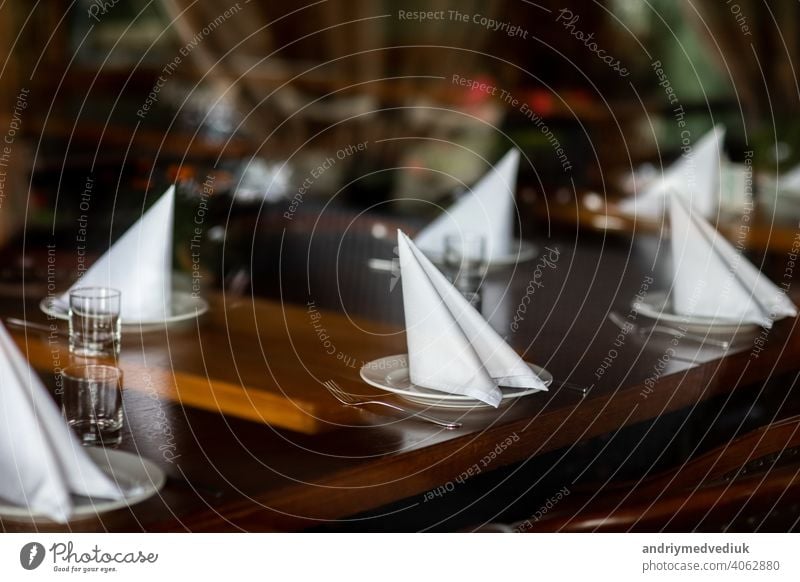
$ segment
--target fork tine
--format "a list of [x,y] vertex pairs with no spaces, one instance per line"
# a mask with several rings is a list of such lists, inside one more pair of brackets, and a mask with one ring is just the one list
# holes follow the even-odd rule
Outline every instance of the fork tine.
[[341,400],[336,391],[329,383],[328,381],[324,381],[326,382],[322,382],[322,384],[326,389],[336,400],[341,402]]
[[343,404],[347,404],[351,403],[352,399],[347,397],[350,395],[345,394],[337,384],[334,381],[330,380],[322,383],[334,397],[336,399]]
[[338,394],[338,388],[332,381],[328,380],[323,383],[327,389],[331,392]]
[[[322,383],[335,399],[346,406],[358,407],[365,405],[379,405],[390,408],[397,412],[408,414],[409,411],[399,406],[388,402],[377,400],[360,398],[353,394],[347,392],[343,389],[333,380],[328,380]],[[408,417],[431,423],[449,429],[458,428],[463,425],[459,422],[450,422],[419,413],[413,413]]]
[[346,392],[333,380],[329,380],[329,383],[332,387],[339,395],[342,400],[351,403],[355,401],[354,396]]

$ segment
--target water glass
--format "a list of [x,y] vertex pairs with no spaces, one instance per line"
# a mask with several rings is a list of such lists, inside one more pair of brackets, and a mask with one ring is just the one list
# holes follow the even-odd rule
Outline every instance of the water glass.
[[71,291],[69,297],[70,306],[69,313],[69,344],[71,353],[84,357],[109,357],[118,355],[120,350],[121,328],[120,314],[121,300],[120,290],[101,287],[84,287]]
[[63,390],[61,396],[63,415],[82,443],[88,446],[92,445],[111,446],[120,444],[123,422],[122,395],[122,371],[116,367],[104,365],[74,365],[61,370]]
[[470,305],[476,309],[479,313],[482,312],[482,296],[480,291],[467,291],[461,290],[461,295],[467,300]]
[[483,235],[471,233],[458,233],[445,237],[444,266],[447,274],[454,286],[465,295],[473,296],[478,293],[486,271],[486,240]]

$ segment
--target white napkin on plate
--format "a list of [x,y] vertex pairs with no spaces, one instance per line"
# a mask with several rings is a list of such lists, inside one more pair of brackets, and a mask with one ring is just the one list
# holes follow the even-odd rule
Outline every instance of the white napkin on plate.
[[775,319],[797,315],[796,307],[783,290],[771,282],[715,229],[692,209],[683,198],[675,193],[670,198],[671,241],[673,260],[673,308],[676,313],[689,316],[713,317],[745,323],[754,323],[769,329]]
[[515,186],[519,163],[520,152],[516,148],[509,151],[490,171],[479,180],[471,190],[416,235],[415,242],[419,248],[431,256],[441,256],[444,252],[445,239],[448,235],[461,233],[480,234],[486,237],[487,255],[489,262],[509,254],[512,250],[514,216]]
[[726,129],[721,126],[715,126],[696,143],[688,154],[683,155],[668,168],[659,177],[649,181],[641,192],[621,203],[620,207],[624,212],[659,220],[666,209],[666,202],[671,191],[676,191],[692,202],[692,207],[705,217],[712,217],[719,206],[720,174],[724,166],[729,163],[722,149]]
[[[155,321],[167,319],[171,314],[172,272],[172,251],[175,189],[172,185],[151,208],[114,243],[70,289],[95,286],[115,288],[121,292],[121,319],[133,321]],[[64,308],[69,308],[69,290],[56,300]]]
[[502,396],[499,385],[547,390],[544,384],[523,360],[494,330],[449,281],[445,278],[404,233],[398,230],[398,240],[407,340],[410,379],[413,384],[444,392],[465,395],[498,407]]
[[773,174],[763,173],[757,177],[759,194],[759,202],[767,208],[771,214],[773,210],[777,214],[790,213],[794,214],[796,203],[800,198],[800,164],[787,172],[781,174],[777,177]]
[[794,192],[800,191],[800,165],[793,168],[789,171],[781,175],[779,180],[780,190],[784,190]]
[[67,522],[72,509],[71,494],[97,498],[120,499],[124,495],[114,482],[93,463],[66,423],[41,381],[31,368],[5,328],[0,323],[0,499],[30,509],[31,513],[45,515],[58,522]]

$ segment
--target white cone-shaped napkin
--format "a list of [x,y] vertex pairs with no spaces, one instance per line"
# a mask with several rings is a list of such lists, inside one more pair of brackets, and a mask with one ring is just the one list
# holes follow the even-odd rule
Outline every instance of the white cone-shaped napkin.
[[512,149],[484,176],[479,180],[469,193],[452,205],[444,214],[437,218],[418,233],[414,240],[418,247],[431,256],[441,256],[444,252],[445,238],[452,234],[466,233],[483,235],[487,242],[487,257],[490,262],[500,257],[508,255],[512,248],[514,216],[515,187],[520,155],[519,150]]
[[696,143],[689,154],[683,155],[675,162],[658,178],[648,185],[642,193],[620,204],[620,208],[625,212],[658,220],[666,210],[666,203],[670,192],[676,191],[690,201],[693,208],[705,217],[712,217],[718,208],[721,167],[729,162],[722,149],[726,129],[720,126],[715,126]]
[[91,460],[66,423],[40,380],[32,370],[4,327],[0,323],[0,499],[30,509],[31,513],[45,515],[58,522],[67,522],[72,509],[71,494],[97,498],[118,499],[123,497],[123,493]]
[[754,323],[770,329],[774,319],[797,315],[796,307],[783,291],[770,281],[740,253],[715,229],[695,212],[691,211],[686,200],[674,193],[671,197],[670,213],[674,278],[673,285],[673,308],[676,313],[689,316],[713,317],[745,323]]
[[800,166],[796,166],[790,171],[785,173],[780,176],[780,187],[781,189],[795,192],[800,191]]
[[404,233],[398,230],[398,240],[408,351],[410,379],[413,384],[444,392],[465,395],[498,407],[502,396],[499,385],[547,390],[543,383],[513,349],[502,339],[449,281],[445,278]]
[[[153,206],[132,226],[122,236],[106,253],[102,255],[70,289],[98,286],[114,288],[121,292],[121,317],[123,321],[163,321],[171,315],[172,267],[172,253],[175,187],[171,186]],[[65,307],[69,307],[69,290],[57,299]]]
[[777,177],[772,174],[766,174],[759,176],[759,191],[760,197],[765,197],[768,199],[774,197],[787,197],[796,198],[800,192],[800,165],[794,167],[790,170],[781,174]]

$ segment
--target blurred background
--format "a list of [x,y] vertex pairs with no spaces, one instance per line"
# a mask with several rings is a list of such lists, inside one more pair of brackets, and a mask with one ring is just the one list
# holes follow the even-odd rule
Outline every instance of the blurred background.
[[[752,198],[721,208],[718,222],[723,225],[753,201],[765,230],[750,237],[753,252],[786,252],[800,215],[799,193],[777,181],[800,162],[799,88],[793,65],[798,48],[799,4],[792,3],[607,0],[594,2],[406,0],[287,2],[209,0],[51,0],[36,3],[8,0],[0,5],[0,165],[1,284],[12,291],[23,277],[30,285],[45,284],[47,243],[72,248],[81,221],[89,254],[102,252],[172,181],[180,184],[175,255],[179,269],[193,269],[189,242],[199,221],[204,245],[201,264],[205,284],[301,302],[308,295],[303,286],[285,283],[310,277],[330,283],[350,245],[366,256],[391,258],[396,225],[413,231],[446,206],[514,144],[524,152],[517,192],[521,236],[561,229],[631,234],[632,226],[607,210],[626,194],[625,179],[635,170],[667,164],[680,155],[687,131],[694,141],[717,123],[727,127],[725,150],[733,163],[751,160],[755,174]],[[364,316],[380,312],[358,298],[370,274],[351,268],[331,306],[343,301]],[[59,255],[59,279],[73,280],[77,253]],[[286,252],[303,252],[296,268],[271,259]]]

